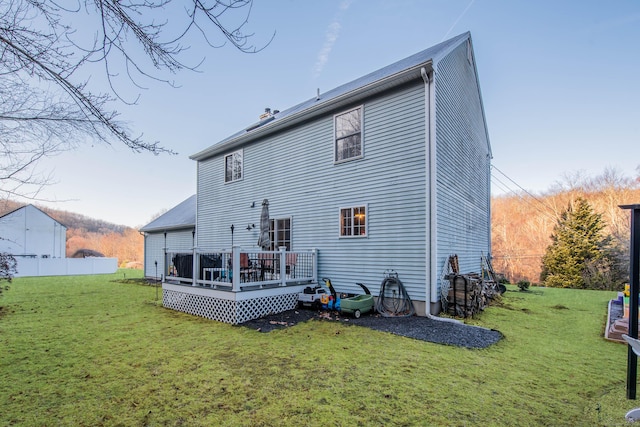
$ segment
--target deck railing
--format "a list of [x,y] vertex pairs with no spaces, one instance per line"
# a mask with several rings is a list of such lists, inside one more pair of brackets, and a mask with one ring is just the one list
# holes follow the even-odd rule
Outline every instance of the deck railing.
[[214,250],[208,251],[197,249],[190,251],[176,251],[168,249],[165,252],[165,281],[195,286],[200,286],[236,292],[281,286],[293,285],[317,282],[317,253],[315,249],[307,251],[287,251],[284,247],[277,251],[245,250],[239,247],[235,247],[231,250]]

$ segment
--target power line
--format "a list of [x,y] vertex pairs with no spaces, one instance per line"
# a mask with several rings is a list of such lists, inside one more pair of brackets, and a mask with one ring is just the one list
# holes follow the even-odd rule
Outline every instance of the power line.
[[[508,191],[512,193],[517,197],[524,201],[525,203],[529,203],[531,206],[533,208],[549,219],[555,221],[557,217],[550,215],[547,211],[540,209],[537,205],[531,204],[529,200],[523,197],[522,194],[515,191],[509,188],[508,185],[503,182],[497,177],[492,173],[492,178],[499,183],[506,187],[507,187]],[[544,206],[548,208],[549,207],[543,204]]]
[[497,171],[515,185],[521,190],[533,199],[542,205],[547,209],[549,209],[555,216],[555,212],[554,209],[547,204],[541,199],[537,197],[525,189],[508,176],[502,171],[494,165],[490,165],[492,169]]

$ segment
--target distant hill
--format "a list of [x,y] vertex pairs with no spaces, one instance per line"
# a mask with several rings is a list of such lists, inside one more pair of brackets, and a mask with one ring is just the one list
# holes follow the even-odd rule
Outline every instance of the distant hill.
[[[121,234],[131,229],[131,227],[110,223],[105,221],[92,218],[79,214],[62,210],[53,209],[41,206],[34,202],[33,205],[64,225],[69,229],[81,230],[81,232],[102,234],[119,233]],[[8,200],[2,200],[0,203],[0,216],[19,208],[26,204]]]

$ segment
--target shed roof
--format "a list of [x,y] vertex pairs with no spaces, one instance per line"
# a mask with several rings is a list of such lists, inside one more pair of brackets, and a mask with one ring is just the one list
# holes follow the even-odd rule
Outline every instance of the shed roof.
[[195,227],[196,219],[196,195],[193,195],[154,220],[140,229],[143,232],[148,232],[172,230]]
[[295,124],[299,121],[305,120],[347,103],[353,103],[364,97],[403,83],[411,79],[420,77],[420,68],[425,67],[431,69],[442,58],[462,43],[471,39],[470,33],[466,32],[364,76],[314,97],[295,106],[265,118],[257,122],[221,141],[191,156],[192,160],[202,160],[273,132]]
[[52,220],[57,223],[62,227],[64,228],[68,228],[68,227],[57,220],[47,213],[35,206],[31,204],[27,204],[0,215],[0,218],[4,218],[9,216],[21,210],[32,209],[34,209],[48,217]]

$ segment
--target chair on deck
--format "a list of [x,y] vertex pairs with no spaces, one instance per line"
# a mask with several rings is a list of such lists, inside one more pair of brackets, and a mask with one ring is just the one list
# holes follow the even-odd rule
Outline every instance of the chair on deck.
[[266,280],[267,274],[268,272],[270,280],[275,272],[274,267],[274,255],[270,253],[259,253],[258,257],[260,264],[260,280],[262,281]]
[[297,262],[297,254],[295,253],[287,253],[285,262],[286,264],[286,274],[291,278],[295,278],[295,270]]
[[257,277],[257,270],[254,269],[247,253],[240,253],[240,273],[241,281],[245,282],[256,281]]

